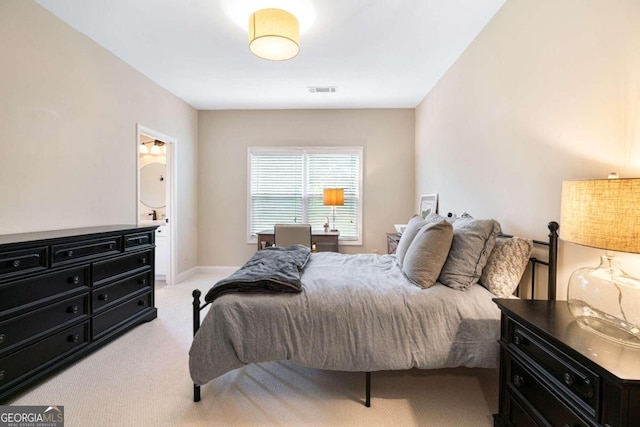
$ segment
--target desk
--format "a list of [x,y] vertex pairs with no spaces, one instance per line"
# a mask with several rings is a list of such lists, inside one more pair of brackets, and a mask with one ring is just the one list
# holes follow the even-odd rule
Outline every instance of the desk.
[[[316,252],[339,252],[339,231],[330,231],[326,232],[313,230],[312,233],[312,245],[316,245]],[[264,247],[268,247],[274,245],[275,239],[273,230],[265,230],[258,233],[257,238],[257,249],[259,250],[263,248],[262,244],[264,241]]]

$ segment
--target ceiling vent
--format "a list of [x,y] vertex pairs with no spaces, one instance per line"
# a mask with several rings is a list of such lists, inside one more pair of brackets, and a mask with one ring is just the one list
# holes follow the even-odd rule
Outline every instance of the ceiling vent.
[[312,93],[335,93],[336,91],[336,87],[334,86],[310,86],[312,87],[308,87],[309,92]]

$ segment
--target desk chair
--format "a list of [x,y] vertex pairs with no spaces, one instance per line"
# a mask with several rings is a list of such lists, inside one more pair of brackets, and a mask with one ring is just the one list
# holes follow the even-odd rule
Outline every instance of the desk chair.
[[281,247],[285,247],[298,244],[301,244],[310,248],[312,244],[311,239],[311,226],[308,224],[276,224],[274,227],[274,235],[275,245]]

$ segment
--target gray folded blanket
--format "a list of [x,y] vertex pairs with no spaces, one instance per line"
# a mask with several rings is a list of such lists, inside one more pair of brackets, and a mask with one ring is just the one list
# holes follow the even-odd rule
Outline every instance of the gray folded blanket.
[[310,256],[311,252],[308,247],[301,245],[295,245],[286,248],[272,247],[257,251],[243,266],[230,276],[216,283],[208,292],[205,297],[205,302],[211,302],[215,299],[227,293],[238,293],[242,292],[263,293],[302,292],[301,273]]

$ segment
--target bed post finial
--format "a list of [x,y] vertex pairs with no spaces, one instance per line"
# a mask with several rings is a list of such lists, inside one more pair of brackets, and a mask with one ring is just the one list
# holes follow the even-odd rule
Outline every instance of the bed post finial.
[[192,293],[193,299],[193,333],[195,337],[195,335],[200,326],[200,300],[201,292],[199,289],[195,289]]
[[558,234],[559,224],[555,221],[548,222],[549,236],[549,244],[548,277],[548,300],[556,300],[557,265],[558,249]]

